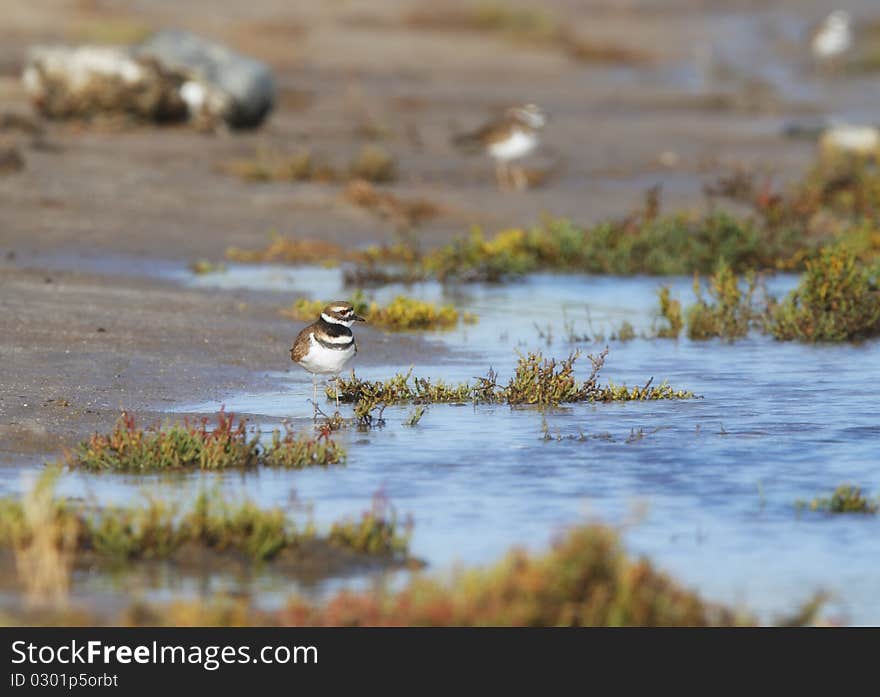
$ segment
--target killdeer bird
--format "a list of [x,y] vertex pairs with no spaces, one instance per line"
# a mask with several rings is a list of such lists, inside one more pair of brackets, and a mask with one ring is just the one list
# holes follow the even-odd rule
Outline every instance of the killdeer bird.
[[844,11],[837,10],[830,13],[814,32],[812,36],[811,45],[813,56],[819,64],[833,64],[851,48],[853,40],[850,14]]
[[[328,303],[316,321],[303,329],[297,336],[290,351],[291,359],[311,374],[313,379],[313,402],[316,418],[318,413],[317,398],[317,380],[319,374],[329,374],[337,376],[358,351],[351,327],[354,322],[366,320],[356,314],[351,303],[342,301]],[[336,397],[338,409],[338,388]]]
[[528,183],[526,175],[521,167],[511,167],[510,163],[527,155],[537,147],[539,141],[538,134],[546,122],[546,116],[539,107],[533,104],[510,107],[501,119],[490,122],[473,132],[459,135],[452,140],[454,144],[468,150],[483,149],[496,161],[496,177],[499,187],[504,187],[508,182],[512,182],[515,188],[524,189]]

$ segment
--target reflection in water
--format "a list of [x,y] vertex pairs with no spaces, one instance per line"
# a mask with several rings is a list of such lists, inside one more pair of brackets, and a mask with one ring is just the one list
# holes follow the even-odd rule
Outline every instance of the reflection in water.
[[[813,346],[780,343],[758,336],[734,344],[640,339],[621,344],[613,342],[602,378],[632,384],[654,377],[704,396],[692,401],[565,406],[545,414],[554,440],[543,440],[542,415],[536,409],[433,405],[415,429],[401,425],[410,408],[389,407],[385,429],[340,434],[350,451],[347,467],[328,470],[187,475],[149,485],[176,491],[216,482],[231,493],[246,493],[261,503],[292,507],[292,498],[313,503],[318,523],[364,511],[375,491],[383,489],[401,513],[412,513],[416,521],[413,551],[438,569],[457,561],[480,564],[494,560],[514,543],[539,548],[564,526],[590,518],[625,525],[628,546],[713,598],[742,603],[769,615],[786,611],[819,588],[835,592],[835,607],[854,623],[880,623],[880,602],[875,591],[880,579],[880,522],[875,518],[797,515],[793,501],[825,493],[846,480],[880,493],[880,400],[876,388],[876,366],[880,364],[880,344]],[[461,308],[478,313],[480,323],[430,337],[456,350],[426,354],[413,373],[448,380],[467,380],[493,366],[504,379],[516,363],[516,350],[542,349],[547,355],[562,356],[575,347],[567,340],[566,322],[579,334],[609,333],[626,319],[641,333],[651,329],[660,279],[538,275],[510,286],[468,285],[455,300]],[[192,284],[278,289],[280,305],[303,288],[323,288],[328,295],[344,295],[338,270],[232,266],[227,273],[194,277]],[[278,389],[266,393],[231,395],[223,400],[228,409],[251,414],[267,430],[285,416],[306,427],[310,422],[308,375],[297,371],[278,375]],[[99,492],[101,501],[126,498],[143,487],[144,478],[74,475],[65,480],[64,493]],[[362,377],[386,378],[408,366],[374,364],[356,369]],[[440,300],[444,289],[430,282],[405,289],[408,294]],[[667,280],[686,305],[691,300],[691,279]],[[794,285],[793,277],[776,277],[768,285],[778,295]],[[179,406],[181,412],[214,411],[220,402]],[[381,302],[404,289],[391,287],[375,293]],[[271,603],[272,577],[259,585]],[[552,333],[549,347],[535,325]],[[605,344],[592,343],[579,347],[594,352]]]

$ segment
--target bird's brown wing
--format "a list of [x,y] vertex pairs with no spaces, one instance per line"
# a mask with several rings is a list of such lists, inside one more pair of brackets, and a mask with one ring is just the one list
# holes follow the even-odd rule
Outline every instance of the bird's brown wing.
[[458,135],[453,138],[453,144],[461,149],[473,151],[499,141],[504,140],[509,136],[511,125],[507,119],[499,121],[493,121],[474,131]]
[[299,332],[290,350],[291,358],[293,361],[298,363],[305,357],[309,350],[310,346],[310,338],[312,331],[312,326],[310,325]]

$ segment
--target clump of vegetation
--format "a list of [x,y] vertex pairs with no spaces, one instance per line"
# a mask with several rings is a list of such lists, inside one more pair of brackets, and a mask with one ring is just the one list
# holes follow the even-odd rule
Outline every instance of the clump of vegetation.
[[270,241],[265,247],[251,250],[234,247],[229,247],[226,251],[226,257],[233,261],[248,263],[323,264],[327,265],[336,263],[347,258],[347,252],[343,247],[323,240],[305,239],[297,239],[281,236],[276,231],[270,234]]
[[[870,262],[880,257],[880,233],[878,229],[880,205],[880,171],[862,157],[837,157],[832,159],[822,158],[805,176],[786,191],[774,190],[768,180],[759,183],[755,174],[737,172],[707,188],[707,194],[731,199],[751,207],[764,237],[777,239],[779,243],[774,265],[754,268],[801,269],[807,260],[815,257],[821,248],[843,243],[850,247],[861,261]],[[740,268],[728,257],[737,272],[745,269]]]
[[[739,172],[705,188],[708,195],[733,199],[753,208],[749,217],[737,217],[716,208],[703,215],[683,213],[661,215],[659,189],[650,189],[642,206],[628,216],[584,227],[566,219],[549,219],[530,229],[512,228],[488,238],[479,228],[443,247],[425,251],[406,240],[361,251],[327,250],[316,259],[299,251],[302,246],[327,244],[322,242],[292,241],[293,254],[284,253],[285,241],[279,240],[273,249],[248,253],[237,249],[235,256],[246,261],[350,261],[356,266],[346,272],[346,279],[356,284],[435,279],[442,281],[502,281],[538,270],[625,275],[640,274],[660,275],[713,274],[719,259],[724,259],[733,273],[766,270],[799,270],[827,245],[845,243],[861,262],[870,263],[880,258],[880,172],[863,164],[840,166],[819,165],[790,191],[779,192],[747,173]],[[357,182],[347,194],[351,200],[395,221],[402,230],[416,224],[432,212],[430,205],[389,198]]]
[[59,469],[48,469],[19,500],[8,498],[0,499],[0,546],[11,547],[14,553],[18,576],[23,581],[28,604],[38,606],[62,606],[67,596],[70,582],[70,572],[79,539],[79,527],[71,517],[64,515],[61,507],[54,497],[54,488]]
[[641,209],[621,219],[606,221],[590,227],[581,227],[566,219],[550,219],[530,230],[516,229],[503,231],[488,240],[479,229],[447,246],[424,254],[418,261],[423,275],[440,279],[497,281],[538,270],[567,271],[627,275],[637,274],[672,275],[714,272],[719,259],[724,259],[734,273],[764,270],[790,270],[804,268],[805,262],[819,255],[822,247],[844,241],[862,261],[870,262],[880,257],[880,173],[862,164],[839,169],[819,165],[789,193],[777,193],[743,173],[707,189],[709,194],[733,198],[752,207],[753,215],[744,219],[718,209],[701,216],[683,214],[661,215],[659,191],[650,190]]
[[584,62],[599,64],[629,65],[634,66],[646,64],[651,61],[651,57],[644,51],[630,47],[605,41],[598,41],[569,32],[564,32],[559,35],[560,41],[566,52],[571,58]]
[[591,358],[593,362],[593,370],[589,378],[584,382],[577,381],[574,375],[574,364],[579,356],[577,352],[570,354],[568,358],[558,362],[554,358],[546,359],[539,353],[533,353],[520,357],[514,374],[506,387],[499,391],[497,398],[491,401],[505,401],[511,405],[524,404],[557,405],[557,404],[587,401],[596,389],[596,378],[607,351],[596,358]]
[[384,496],[378,495],[374,497],[371,510],[364,512],[358,521],[347,519],[333,524],[328,535],[330,543],[365,553],[374,554],[406,555],[413,527],[412,518],[407,518],[403,525],[403,530],[398,522],[396,512]]
[[[551,406],[565,403],[652,400],[693,398],[693,394],[687,391],[675,390],[665,383],[653,387],[651,379],[642,387],[617,386],[612,383],[604,386],[598,384],[598,376],[607,355],[606,349],[597,356],[589,356],[592,366],[590,374],[585,381],[576,380],[573,367],[580,354],[576,351],[565,360],[547,359],[535,352],[520,357],[514,374],[506,385],[499,384],[497,374],[492,370],[472,383],[447,384],[441,381],[434,383],[426,378],[412,378],[411,373],[399,374],[386,381],[366,381],[358,379],[353,372],[350,378],[339,378],[339,401],[356,404],[360,409],[372,409],[380,405],[408,403],[419,404],[442,403],[499,403],[513,405],[532,405]],[[328,398],[336,394],[328,389]]]
[[[379,405],[410,403],[417,404],[444,403],[464,403],[472,401],[472,390],[467,383],[452,385],[441,380],[434,382],[427,378],[412,378],[412,367],[406,374],[399,373],[387,381],[371,381],[358,379],[353,370],[350,378],[339,377],[337,381],[340,402],[354,403],[370,410]],[[327,398],[335,398],[336,390],[327,386]]]
[[820,511],[833,514],[851,513],[868,514],[876,514],[878,510],[878,502],[869,499],[863,495],[860,487],[845,484],[837,487],[830,497],[814,498],[811,502],[799,501],[795,504],[799,509],[808,508],[813,511]]
[[677,339],[682,331],[684,324],[680,300],[671,298],[671,292],[669,286],[661,286],[658,290],[658,295],[660,310],[660,316],[665,323],[656,330],[656,335],[660,338],[670,338]]
[[449,329],[455,327],[459,320],[459,313],[453,305],[446,305],[438,306],[432,303],[419,300],[400,295],[395,297],[389,305],[380,308],[376,303],[372,303],[367,314],[369,321],[379,327],[392,331],[440,329]]
[[194,274],[199,275],[224,272],[226,271],[226,266],[222,263],[216,263],[206,259],[198,259],[190,264],[189,268]]
[[416,405],[404,421],[404,425],[411,427],[416,426],[420,422],[426,411],[426,408],[422,405]]
[[347,186],[344,194],[345,200],[354,205],[369,211],[378,217],[392,222],[399,230],[409,230],[436,216],[440,213],[440,208],[434,203],[424,198],[410,199],[404,199],[389,192],[380,190],[364,179],[356,179]]
[[[471,324],[477,319],[472,313],[461,313],[452,305],[441,305],[400,295],[395,297],[388,305],[382,306],[375,302],[368,302],[361,291],[356,291],[349,300],[357,313],[363,315],[371,325],[389,331],[439,330],[455,328],[461,319]],[[301,299],[295,301],[291,307],[281,310],[283,314],[299,321],[315,319],[326,305],[326,301]]]
[[[267,246],[254,249],[246,249],[231,247],[226,250],[226,255],[229,260],[248,263],[320,264],[326,266],[333,266],[345,261],[355,262],[365,266],[367,277],[382,277],[384,282],[390,281],[393,275],[381,273],[376,267],[380,264],[397,264],[414,265],[419,257],[418,251],[408,243],[402,241],[390,245],[372,246],[362,250],[345,247],[323,240],[285,237],[272,230]],[[407,280],[419,280],[415,275]]]
[[261,452],[261,464],[270,467],[290,469],[302,469],[315,466],[327,466],[344,462],[346,457],[345,450],[331,438],[331,428],[321,429],[317,437],[305,437],[294,433],[286,423],[284,435],[277,429],[273,431],[270,445]]
[[25,161],[18,148],[10,145],[6,145],[0,140],[0,175],[21,171],[25,165]]
[[253,157],[233,160],[222,164],[220,170],[239,177],[245,180],[258,182],[273,181],[334,183],[349,180],[362,180],[375,183],[386,183],[395,180],[397,176],[397,166],[393,155],[383,148],[374,144],[368,144],[352,159],[347,168],[341,170],[307,148],[303,148],[291,153],[283,153],[259,147]]
[[694,279],[694,291],[698,301],[687,310],[687,332],[690,339],[703,340],[715,337],[721,337],[731,341],[747,335],[755,314],[752,305],[752,298],[757,284],[753,273],[747,274],[747,290],[741,290],[738,277],[722,257],[715,273],[710,277],[708,291],[711,302],[704,298],[698,274]]
[[394,158],[386,149],[374,144],[366,144],[351,162],[348,169],[349,176],[354,179],[377,183],[385,183],[393,181],[397,178],[397,166]]
[[[794,232],[766,235],[750,220],[738,220],[723,212],[714,212],[700,219],[680,214],[661,218],[647,210],[623,220],[606,222],[585,229],[565,219],[552,220],[529,230],[517,228],[502,231],[488,239],[478,227],[468,235],[440,248],[423,252],[405,243],[373,248],[356,254],[333,248],[316,260],[300,250],[316,246],[322,250],[326,243],[278,238],[265,250],[230,250],[228,256],[239,261],[286,261],[293,263],[334,260],[355,262],[355,268],[345,273],[348,282],[365,283],[411,282],[428,279],[463,282],[500,282],[540,270],[623,275],[680,275],[695,272],[712,273],[719,258],[724,258],[736,273],[751,269],[792,268],[794,254],[812,252],[813,247],[800,240]],[[396,264],[401,267],[389,271],[381,265]]]
[[[44,494],[40,500],[42,514],[38,519],[30,514],[26,504],[12,498],[0,499],[0,545],[24,553],[41,544],[61,550],[71,561],[87,565],[93,562],[119,563],[147,559],[166,559],[194,548],[221,553],[236,553],[256,562],[270,561],[286,550],[293,549],[307,541],[319,539],[312,524],[298,528],[281,508],[262,509],[249,500],[228,501],[216,492],[202,492],[190,506],[183,508],[163,500],[148,498],[145,505],[96,509],[57,498],[53,494],[54,476],[37,485]],[[334,524],[325,539],[328,544],[367,554],[406,555],[411,529],[409,520],[402,531],[393,512],[387,505],[376,505],[357,524],[347,520]]]
[[612,341],[627,342],[636,338],[636,333],[634,328],[631,323],[627,321],[623,321],[616,331],[613,332],[610,338]]
[[[325,308],[329,302],[322,300],[311,300],[307,298],[299,298],[290,306],[281,310],[281,314],[292,319],[299,321],[315,320]],[[352,305],[355,313],[361,316],[367,315],[370,308],[370,302],[361,290],[357,290],[347,299]]]
[[[846,244],[821,249],[817,257],[806,261],[806,269],[798,287],[781,302],[766,297],[764,308],[755,307],[753,300],[757,286],[755,273],[746,272],[746,288],[723,258],[715,274],[711,276],[706,300],[699,278],[695,275],[694,286],[697,302],[687,311],[687,332],[690,339],[699,340],[721,337],[731,341],[746,336],[753,325],[780,340],[819,341],[842,341],[863,339],[880,334],[880,290],[878,286],[880,266],[873,268],[862,264]],[[680,304],[670,298],[669,290],[664,287],[659,290],[660,312],[666,323],[656,331],[656,337],[676,338],[682,327]]]
[[679,275],[697,271],[711,274],[719,258],[725,258],[734,270],[773,268],[779,258],[788,256],[780,239],[765,236],[750,220],[738,220],[723,212],[713,212],[702,218],[695,218],[681,214],[660,218],[650,205],[645,211],[621,221],[604,222],[589,228],[582,228],[565,219],[551,220],[530,230],[514,229],[503,231],[488,240],[479,229],[447,246],[423,254],[418,260],[420,276],[445,280],[496,282],[540,270],[628,275],[638,274]]
[[337,174],[329,165],[317,163],[311,151],[306,149],[289,154],[272,153],[260,147],[253,158],[229,161],[223,165],[223,171],[249,181],[261,182],[266,181],[336,181]]
[[646,559],[633,560],[625,554],[617,534],[606,526],[590,525],[572,529],[545,553],[538,555],[515,549],[494,567],[461,572],[451,581],[418,576],[397,593],[385,589],[363,592],[344,591],[327,601],[318,604],[302,599],[293,599],[277,618],[282,624],[312,626],[422,626],[644,626],[675,625],[688,626],[731,625],[754,622],[752,618],[725,607],[708,603],[693,591],[687,590],[653,567]]
[[421,269],[426,277],[433,277],[443,281],[449,280],[498,282],[514,276],[518,276],[539,269],[538,260],[528,235],[524,230],[514,229],[503,231],[492,239],[487,240],[480,229],[475,228],[468,237],[459,239],[451,244],[428,253],[421,259]]
[[[167,558],[189,543],[220,551],[238,551],[255,560],[270,559],[286,546],[297,542],[297,534],[293,532],[281,509],[263,511],[250,502],[231,504],[203,492],[190,510],[183,512],[163,501],[151,499],[142,507],[109,507],[96,512],[55,498],[51,502],[52,517],[47,524],[58,533],[58,542],[65,533],[75,543],[71,548],[76,555],[90,554],[97,559],[116,563],[130,560]],[[15,499],[3,499],[0,503],[0,546],[27,549],[41,533],[27,521],[21,505]]]
[[239,177],[244,180],[257,182],[274,181],[306,181],[333,182],[338,180],[339,174],[333,167],[314,154],[309,148],[303,148],[291,153],[282,153],[269,150],[264,147],[258,147],[254,156],[250,158],[232,160],[221,165],[220,170]]
[[64,455],[61,463],[71,468],[81,468],[98,471],[157,471],[161,470],[250,468],[260,466],[299,468],[318,465],[324,466],[344,462],[345,450],[332,440],[328,432],[317,436],[295,436],[289,431],[283,436],[275,430],[270,446],[261,445],[259,431],[248,432],[246,420],[241,419],[236,423],[234,416],[221,410],[216,416],[216,424],[210,429],[208,418],[140,429],[131,414],[124,411],[109,434],[95,434]]
[[776,338],[782,340],[819,341],[843,341],[880,335],[880,292],[878,288],[878,273],[858,262],[853,252],[847,246],[839,245],[822,250],[819,257],[806,263],[806,270],[798,287],[781,303],[773,305],[768,309],[767,330]]
[[783,222],[793,224],[805,220],[809,221],[822,212],[832,216],[839,233],[846,227],[861,220],[877,220],[877,213],[880,208],[880,173],[866,158],[841,156],[821,159],[801,181],[797,182],[789,193],[773,197],[762,207],[756,207],[769,223],[778,225]]
[[383,427],[386,423],[383,415],[387,404],[368,398],[355,401],[353,409],[355,417],[355,422],[359,430],[366,430]]

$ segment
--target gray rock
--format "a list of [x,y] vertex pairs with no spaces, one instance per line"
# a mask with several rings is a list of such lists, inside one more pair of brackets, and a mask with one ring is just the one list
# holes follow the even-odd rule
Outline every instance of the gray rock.
[[258,126],[270,111],[275,101],[275,82],[271,69],[261,61],[241,55],[222,45],[183,31],[164,30],[157,33],[135,48],[135,55],[156,60],[163,68],[182,74],[186,81],[181,89],[181,95],[194,116],[201,112],[209,117],[221,118],[232,127],[245,128]]

